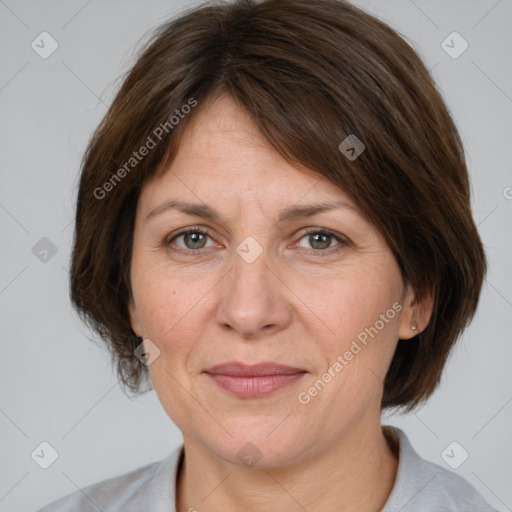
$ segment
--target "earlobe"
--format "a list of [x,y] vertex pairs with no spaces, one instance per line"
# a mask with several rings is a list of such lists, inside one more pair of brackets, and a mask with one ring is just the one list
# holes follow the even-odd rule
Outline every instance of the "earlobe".
[[402,313],[398,335],[400,339],[409,339],[413,338],[425,330],[430,320],[433,309],[433,293],[430,292],[424,296],[421,300],[417,300],[414,291],[408,287],[408,291],[404,300],[404,309]]
[[136,312],[136,309],[134,304],[132,300],[130,300],[129,303],[129,314],[130,322],[132,329],[137,336],[140,337],[142,336],[141,331]]

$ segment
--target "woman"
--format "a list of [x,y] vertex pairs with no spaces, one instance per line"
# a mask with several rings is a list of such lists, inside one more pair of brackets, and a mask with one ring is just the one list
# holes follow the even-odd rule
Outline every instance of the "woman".
[[137,393],[149,379],[168,415],[183,433],[184,443],[162,461],[88,487],[45,507],[43,512],[71,510],[134,511],[328,510],[361,511],[493,511],[473,487],[459,476],[418,457],[401,429],[381,425],[381,410],[395,406],[409,411],[425,401],[437,386],[449,351],[476,309],[486,265],[483,249],[471,215],[467,172],[460,137],[430,75],[414,51],[388,25],[340,0],[266,0],[204,5],[159,28],[130,71],[107,114],[91,140],[82,164],[71,275],[72,299],[76,308],[110,346],[122,385]]

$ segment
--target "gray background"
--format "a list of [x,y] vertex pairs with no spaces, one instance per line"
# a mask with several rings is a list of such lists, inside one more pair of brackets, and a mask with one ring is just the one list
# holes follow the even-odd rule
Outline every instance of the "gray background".
[[[68,304],[68,266],[73,227],[74,201],[80,160],[89,137],[111,102],[117,86],[116,78],[133,63],[133,50],[146,31],[193,3],[174,0],[128,1],[54,1],[0,0],[0,50],[1,165],[0,220],[2,239],[0,278],[0,301],[2,345],[0,411],[0,511],[30,512],[57,498],[92,483],[160,459],[181,441],[181,434],[166,415],[153,392],[134,400],[123,395],[103,348],[87,340],[88,333]],[[473,189],[474,214],[486,247],[490,265],[478,313],[449,362],[441,386],[426,407],[407,416],[385,416],[384,421],[405,429],[417,451],[425,458],[448,468],[440,453],[455,440],[470,456],[455,472],[466,478],[500,511],[512,510],[512,381],[510,369],[512,361],[512,280],[511,259],[512,177],[510,160],[512,107],[511,49],[512,1],[360,0],[356,2],[404,34],[432,69],[461,132],[467,151]],[[440,43],[455,30],[469,43],[469,48],[456,59],[447,54]],[[45,440],[60,454],[46,471],[30,455]],[[45,60],[30,45],[46,30],[60,46]],[[461,49],[462,40],[448,40],[453,52]],[[453,458],[460,457],[460,448],[455,449]],[[51,243],[58,251],[52,256]]]

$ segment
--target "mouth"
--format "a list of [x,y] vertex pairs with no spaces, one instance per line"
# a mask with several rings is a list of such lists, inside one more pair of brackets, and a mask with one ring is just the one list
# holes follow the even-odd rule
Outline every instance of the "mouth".
[[272,363],[262,363],[255,365],[248,365],[237,362],[231,362],[215,366],[209,369],[204,372],[213,382],[223,390],[241,398],[253,398],[267,396],[279,390],[289,386],[302,378],[307,374],[307,371],[299,368]]

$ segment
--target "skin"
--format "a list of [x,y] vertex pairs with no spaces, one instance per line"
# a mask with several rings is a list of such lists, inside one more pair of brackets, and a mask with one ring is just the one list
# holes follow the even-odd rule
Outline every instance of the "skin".
[[[201,106],[185,133],[176,157],[165,174],[146,183],[141,192],[136,212],[131,273],[134,301],[129,305],[132,330],[158,347],[161,353],[148,367],[153,386],[164,409],[183,434],[186,457],[177,482],[176,511],[286,511],[309,510],[379,511],[384,505],[394,484],[398,463],[383,434],[380,423],[383,380],[399,339],[413,338],[412,323],[417,323],[419,333],[427,325],[432,309],[431,301],[416,303],[413,291],[404,285],[396,260],[382,236],[357,210],[349,197],[338,187],[312,171],[287,164],[265,140],[249,116],[226,95]],[[275,362],[305,369],[308,373],[300,380],[263,398],[238,398],[219,388],[204,371],[213,365],[235,360],[248,363]],[[348,350],[358,334],[371,326],[397,302],[402,307],[307,405],[299,402],[298,394],[309,389]],[[303,218],[277,222],[282,208],[337,200],[349,205]],[[212,220],[168,208],[147,218],[150,212],[170,199],[205,204],[218,211],[222,220]],[[250,235],[263,251],[251,264],[238,254],[236,248]],[[236,454],[248,443],[255,445],[261,458],[254,467],[245,466]],[[209,236],[174,235],[180,228],[193,226],[208,230]],[[333,231],[341,238],[321,236],[323,228]],[[316,228],[317,235],[303,233],[308,228]]]

